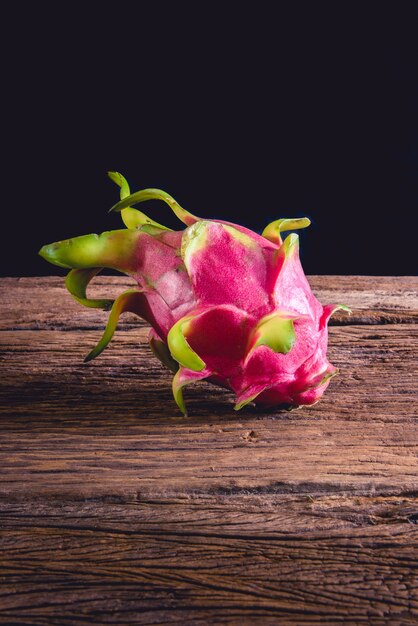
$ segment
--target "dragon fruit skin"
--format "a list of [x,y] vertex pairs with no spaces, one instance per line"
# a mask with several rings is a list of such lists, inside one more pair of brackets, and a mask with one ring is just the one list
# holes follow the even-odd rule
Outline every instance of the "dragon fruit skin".
[[[268,407],[279,405],[290,407],[313,404],[319,400],[337,370],[327,360],[327,323],[333,312],[345,305],[328,305],[323,307],[313,294],[300,264],[298,235],[292,233],[282,242],[281,232],[306,227],[310,222],[306,218],[274,221],[259,235],[241,226],[218,220],[200,219],[184,210],[171,196],[159,190],[147,189],[131,195],[127,182],[118,172],[108,174],[121,188],[121,200],[112,210],[121,211],[125,229],[77,237],[44,246],[39,253],[48,261],[71,270],[65,283],[72,295],[85,306],[112,309],[103,337],[85,360],[95,358],[107,346],[116,328],[119,315],[126,311],[136,313],[151,325],[149,340],[153,352],[173,373],[173,395],[180,409],[186,414],[182,387],[203,379],[234,390],[237,410],[251,402]],[[87,283],[103,268],[116,269],[134,278],[139,287],[124,292],[114,301],[89,299],[86,294]],[[152,220],[131,205],[150,199],[165,200],[187,227],[182,231],[172,231]]]

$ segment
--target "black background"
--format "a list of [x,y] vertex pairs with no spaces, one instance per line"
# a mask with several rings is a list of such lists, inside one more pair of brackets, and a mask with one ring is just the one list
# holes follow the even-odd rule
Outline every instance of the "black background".
[[[36,255],[42,244],[80,234],[119,228],[120,217],[106,212],[118,199],[118,189],[105,175],[109,168],[124,172],[134,190],[154,186],[170,192],[185,208],[198,215],[236,221],[259,231],[273,218],[308,215],[314,224],[301,234],[303,263],[307,273],[341,274],[416,274],[417,266],[415,222],[418,203],[418,37],[417,3],[336,3],[321,2],[277,4],[274,12],[269,3],[231,4],[227,12],[223,3],[119,3],[107,9],[103,3],[96,8],[74,3],[14,5],[3,22],[3,152],[7,163],[3,170],[3,237],[1,274],[6,275],[65,274]],[[159,221],[176,226],[167,206],[156,202],[140,206]]]

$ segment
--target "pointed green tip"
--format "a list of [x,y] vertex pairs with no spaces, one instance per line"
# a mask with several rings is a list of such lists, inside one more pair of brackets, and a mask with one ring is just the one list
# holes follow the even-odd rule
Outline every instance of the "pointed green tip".
[[183,392],[183,385],[179,382],[180,370],[174,375],[172,382],[172,390],[174,399],[178,407],[183,414],[183,416],[187,417],[187,411],[184,399]]
[[342,304],[338,304],[336,309],[334,310],[342,310],[346,312],[350,315],[352,314],[352,312],[351,308],[346,305]]
[[187,225],[191,225],[200,219],[198,218],[181,207],[172,196],[159,189],[147,188],[134,193],[126,197],[109,209],[109,213],[114,211],[119,212],[125,208],[149,200],[161,200],[169,205],[173,212],[181,221]]
[[120,195],[121,199],[125,198],[126,196],[130,195],[130,188],[128,182],[124,176],[120,172],[114,171],[108,171],[107,174],[110,179],[119,186],[121,190]]
[[340,373],[338,368],[335,368],[335,369],[331,371],[324,375],[320,382],[319,381],[318,387],[323,385],[328,381],[335,377],[336,376]]
[[107,333],[107,336],[103,337],[99,342],[90,352],[84,359],[82,362],[87,363],[93,360],[99,356],[104,350],[107,346],[111,339],[114,331],[111,331],[111,334],[109,338],[109,333]]
[[280,257],[284,257],[285,262],[291,259],[296,255],[298,255],[299,251],[299,236],[295,233],[290,233],[284,240],[281,244],[278,250],[278,254]]
[[59,255],[60,249],[60,242],[44,245],[37,253],[45,260],[57,266],[67,269],[71,269],[71,265],[66,264],[62,262],[59,258],[60,254]]
[[122,292],[114,302],[104,332],[99,342],[87,356],[84,360],[85,363],[95,358],[100,355],[110,342],[113,336],[117,326],[119,318],[121,314],[129,311],[141,316],[141,301],[142,293],[137,290],[133,289]]
[[277,220],[267,225],[262,234],[262,236],[279,245],[282,243],[281,233],[291,230],[297,230],[302,229],[308,227],[311,223],[309,218],[303,217],[305,218],[285,218]]
[[135,269],[135,254],[141,234],[138,230],[119,229],[104,232],[99,235],[94,233],[56,242],[43,246],[39,252],[44,259],[56,265],[69,269],[112,268],[127,273]]
[[178,407],[184,417],[188,417],[187,409],[185,403],[183,395],[182,390],[179,390],[177,393],[173,392],[173,396]]
[[296,336],[294,328],[293,319],[286,319],[282,313],[280,312],[265,317],[260,321],[255,330],[255,342],[252,350],[259,346],[264,345],[268,347],[277,353],[287,354],[292,348],[296,340]]
[[81,304],[87,307],[94,308],[100,308],[106,310],[110,310],[114,301],[109,299],[96,299],[88,298],[86,292],[87,287],[91,281],[101,270],[101,268],[87,268],[85,269],[72,269],[68,274],[65,280],[65,286],[73,297]]
[[299,237],[296,233],[292,233],[287,236],[282,245],[282,250],[287,254],[288,254],[296,249],[298,249],[299,245]]
[[255,400],[260,393],[260,391],[256,392],[258,393],[255,393],[246,399],[239,402],[235,404],[234,409],[235,411],[239,411],[246,406]]
[[182,365],[187,368],[197,372],[204,370],[206,366],[205,362],[198,355],[191,347],[187,341],[186,337],[188,326],[192,318],[186,318],[181,319],[173,325],[168,334],[167,341],[170,352],[173,358]]

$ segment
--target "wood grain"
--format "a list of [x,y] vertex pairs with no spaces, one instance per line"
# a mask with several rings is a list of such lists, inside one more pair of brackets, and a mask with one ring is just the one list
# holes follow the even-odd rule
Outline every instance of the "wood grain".
[[349,498],[338,495],[310,499],[300,496],[206,496],[184,498],[138,499],[121,503],[112,501],[75,503],[35,504],[29,517],[27,505],[5,505],[3,537],[5,550],[2,566],[5,581],[2,599],[4,616],[18,623],[61,624],[62,614],[72,623],[137,623],[234,624],[238,623],[337,624],[415,624],[418,617],[417,579],[414,562],[418,546],[416,528],[416,501],[407,497],[371,498]]
[[[331,324],[371,324],[407,322],[418,323],[418,298],[417,277],[395,277],[397,278],[356,276],[310,276],[309,280],[314,291],[322,303],[343,303],[352,308],[352,316],[337,312],[331,319]],[[2,305],[2,313],[0,323],[0,330],[49,329],[67,330],[72,329],[93,329],[104,325],[108,314],[100,310],[87,310],[72,299],[65,288],[63,277],[22,278],[4,278],[0,280],[0,301]],[[93,297],[112,298],[135,284],[129,277],[97,276],[91,284],[89,294]],[[137,324],[139,318],[128,313],[121,320],[121,328]]]
[[[355,309],[351,319],[338,318],[330,331],[330,361],[341,369],[319,405],[292,412],[264,412],[251,407],[235,414],[230,393],[202,382],[187,391],[190,417],[182,418],[171,399],[170,376],[149,354],[146,325],[127,315],[109,348],[95,361],[86,365],[81,360],[99,338],[106,314],[82,308],[65,295],[60,277],[38,279],[5,279],[0,282],[2,309],[0,340],[0,624],[37,624],[416,624],[418,620],[418,461],[417,399],[418,395],[418,308],[417,279],[406,277],[311,277],[311,282],[322,302],[344,301]],[[101,277],[91,293],[117,294],[129,283],[120,278]]]

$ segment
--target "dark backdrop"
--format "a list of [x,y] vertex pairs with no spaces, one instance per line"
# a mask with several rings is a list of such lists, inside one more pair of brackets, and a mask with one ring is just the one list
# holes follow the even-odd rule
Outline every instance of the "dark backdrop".
[[[35,3],[30,7],[14,5],[5,22],[6,45],[3,55],[3,143],[6,165],[3,171],[3,238],[1,271],[3,275],[65,273],[42,260],[35,254],[42,244],[71,236],[119,227],[120,217],[106,212],[118,198],[117,188],[106,178],[107,169],[117,169],[127,176],[133,189],[156,186],[170,192],[184,207],[199,215],[237,221],[260,231],[267,222],[279,217],[308,215],[314,224],[302,234],[302,259],[307,273],[388,274],[416,274],[417,267],[415,218],[418,198],[417,114],[418,16],[416,3],[392,3],[385,9],[377,2],[326,3],[321,2],[278,4],[277,16],[266,3],[237,4],[226,12],[225,3],[153,3],[150,8],[139,2],[94,9],[73,3]],[[168,209],[153,202],[143,210],[175,227]]]

